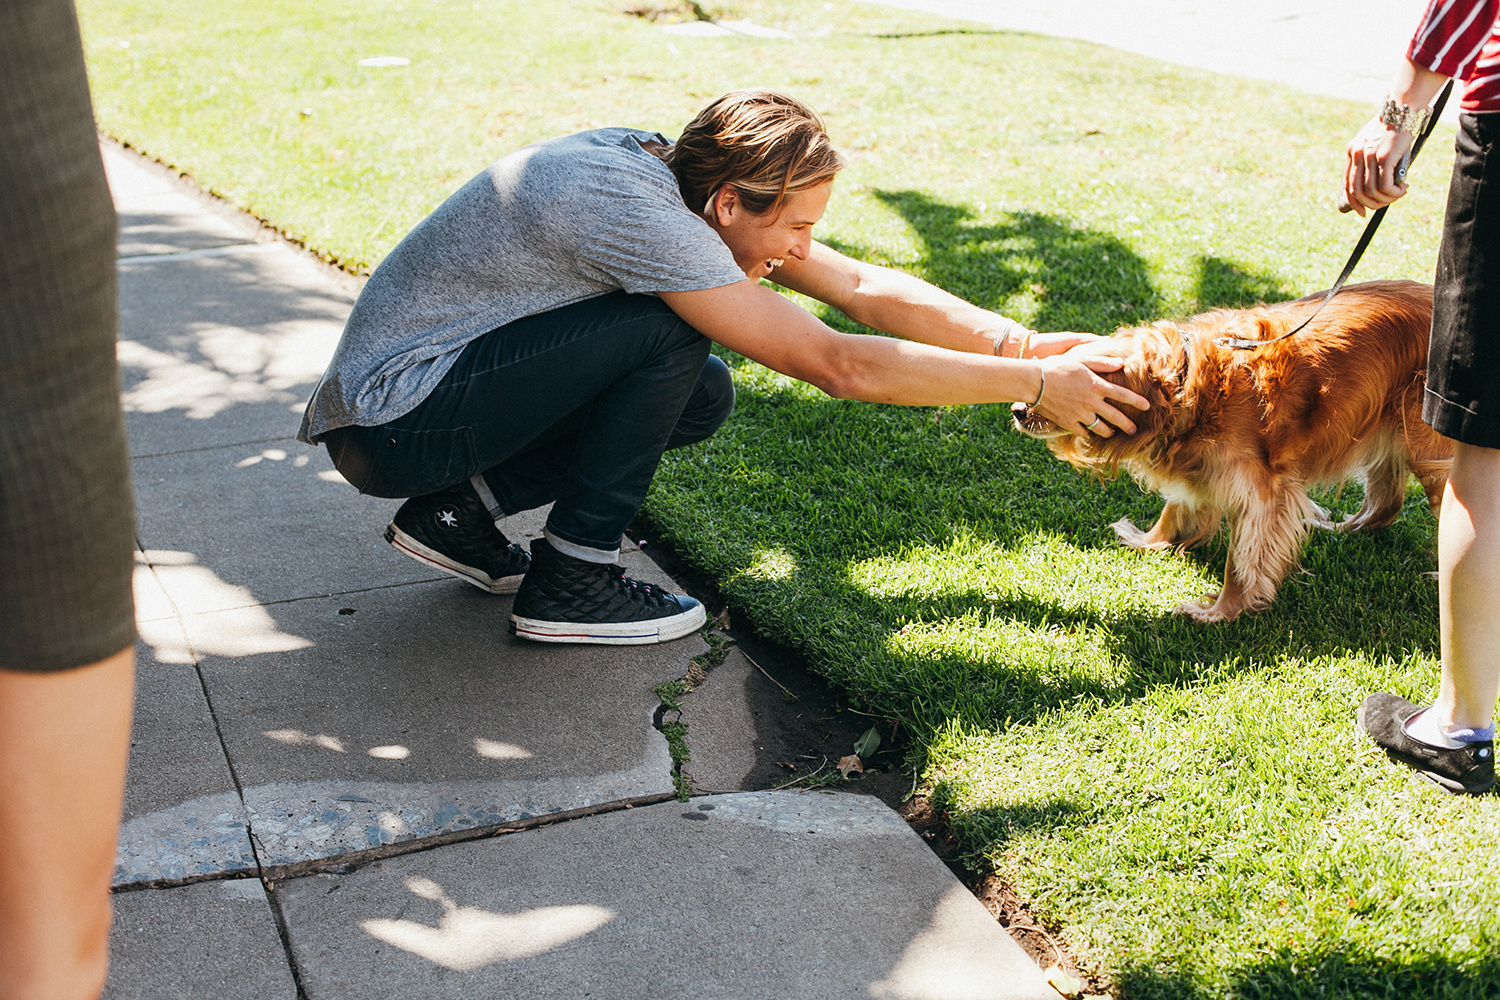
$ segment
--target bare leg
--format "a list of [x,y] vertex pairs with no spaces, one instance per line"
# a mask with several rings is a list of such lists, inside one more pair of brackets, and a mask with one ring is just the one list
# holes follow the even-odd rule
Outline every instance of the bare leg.
[[1443,502],[1438,534],[1439,564],[1439,602],[1442,667],[1440,689],[1434,708],[1440,726],[1482,729],[1490,724],[1500,681],[1500,451],[1457,443]]
[[91,1000],[99,995],[106,977],[111,909],[108,888],[113,870],[129,743],[134,673],[134,649],[128,649],[105,660],[73,670],[46,674],[0,670],[0,1000]]

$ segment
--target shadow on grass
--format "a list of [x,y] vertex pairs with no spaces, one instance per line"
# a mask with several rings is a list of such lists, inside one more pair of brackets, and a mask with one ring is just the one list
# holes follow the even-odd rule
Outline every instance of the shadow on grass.
[[1251,271],[1217,257],[1199,257],[1196,284],[1196,298],[1200,309],[1225,308],[1242,308],[1256,305],[1290,300],[1297,297],[1296,293],[1284,287],[1277,276]]
[[[1396,957],[1362,948],[1336,932],[1304,945],[1278,945],[1253,961],[1232,967],[1193,968],[1137,961],[1114,972],[1113,993],[1134,1000],[1364,1000],[1410,998],[1429,1000],[1487,1000],[1500,995],[1500,958],[1457,959],[1417,946]],[[1046,832],[1062,828],[1076,830],[1109,812],[1097,802],[1058,796],[966,811],[961,823],[968,829],[982,829],[986,851],[995,851],[1035,830]],[[1474,933],[1474,950],[1484,954],[1485,928],[1453,926],[1451,934]],[[934,789],[934,805],[946,807],[944,786]]]
[[966,206],[945,203],[916,191],[875,191],[875,197],[901,215],[925,245],[924,278],[982,307],[999,310],[1014,298],[1034,305],[1033,323],[1040,329],[1109,332],[1120,326],[1146,322],[1157,317],[1161,302],[1149,279],[1146,263],[1126,243],[1109,233],[1077,227],[1067,220],[1035,212],[1015,212],[999,223],[975,224],[975,213]]

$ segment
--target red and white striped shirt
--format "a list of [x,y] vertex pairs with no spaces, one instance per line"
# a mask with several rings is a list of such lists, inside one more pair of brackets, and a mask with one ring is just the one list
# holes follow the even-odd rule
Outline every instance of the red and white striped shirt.
[[1461,107],[1466,112],[1500,112],[1500,0],[1431,0],[1423,20],[1414,37],[1407,53],[1409,59],[1416,64],[1460,81],[1463,85]]

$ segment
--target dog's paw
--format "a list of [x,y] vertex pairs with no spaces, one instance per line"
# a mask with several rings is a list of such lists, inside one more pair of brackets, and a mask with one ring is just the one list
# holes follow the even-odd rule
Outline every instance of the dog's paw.
[[1175,613],[1181,614],[1200,624],[1205,624],[1230,621],[1237,616],[1239,609],[1230,610],[1220,606],[1220,594],[1211,593],[1204,595],[1201,601],[1186,601],[1181,603],[1174,609]]
[[1123,518],[1111,525],[1119,542],[1128,547],[1140,550],[1160,549],[1170,547],[1170,542],[1154,542],[1150,540],[1148,533],[1143,531],[1136,526],[1127,518]]

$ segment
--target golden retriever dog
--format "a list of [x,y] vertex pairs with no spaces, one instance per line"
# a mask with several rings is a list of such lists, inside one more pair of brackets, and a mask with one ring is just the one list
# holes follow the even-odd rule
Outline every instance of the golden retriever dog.
[[[1154,527],[1143,532],[1126,518],[1112,525],[1121,543],[1134,548],[1184,550],[1212,536],[1227,516],[1229,532],[1223,590],[1175,609],[1200,622],[1226,621],[1269,604],[1287,573],[1296,565],[1311,526],[1352,532],[1383,528],[1394,522],[1405,499],[1408,474],[1415,474],[1436,517],[1453,456],[1451,443],[1422,423],[1421,415],[1432,299],[1431,286],[1408,281],[1377,281],[1346,287],[1300,333],[1263,347],[1239,351],[1215,342],[1221,337],[1271,341],[1315,311],[1322,294],[1289,303],[1241,310],[1215,310],[1188,320],[1120,330],[1103,352],[1126,359],[1124,369],[1104,376],[1148,398],[1152,407],[1135,417],[1136,433],[1077,437],[1020,403],[1013,408],[1018,429],[1046,441],[1053,454],[1077,467],[1108,475],[1121,469],[1167,501]],[[1353,479],[1364,482],[1364,503],[1357,515],[1337,523],[1308,496],[1308,489]]]

